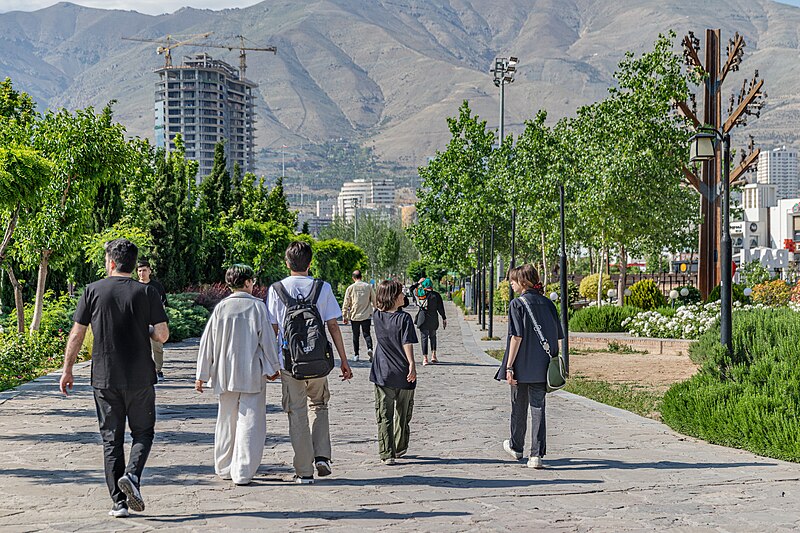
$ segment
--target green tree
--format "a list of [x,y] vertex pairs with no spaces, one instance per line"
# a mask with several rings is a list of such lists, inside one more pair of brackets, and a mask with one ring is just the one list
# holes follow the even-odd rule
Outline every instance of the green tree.
[[275,221],[269,221],[263,222],[250,219],[225,220],[223,225],[226,239],[226,255],[224,267],[234,263],[244,263],[254,266],[259,282],[268,284],[281,279],[287,274],[283,259],[284,253],[289,244],[294,240],[294,234],[291,229]]
[[395,230],[391,230],[386,233],[384,240],[378,252],[378,262],[380,271],[386,276],[390,277],[397,274],[397,268],[400,257],[400,240]]
[[366,268],[368,260],[366,253],[355,244],[335,239],[316,241],[313,245],[314,254],[311,267],[314,276],[328,281],[336,292],[342,296],[344,288],[351,282],[351,275],[354,270],[358,269],[362,270]]
[[71,113],[63,109],[57,112],[49,111],[31,127],[31,145],[53,164],[51,178],[38,196],[36,206],[23,212],[20,217],[20,225],[14,245],[15,254],[25,267],[38,267],[35,303],[30,329],[37,332],[42,316],[44,295],[49,268],[63,266],[73,262],[81,250],[81,237],[89,230],[92,220],[92,211],[100,186],[118,178],[128,153],[123,126],[113,122],[110,105],[97,115],[91,107]]

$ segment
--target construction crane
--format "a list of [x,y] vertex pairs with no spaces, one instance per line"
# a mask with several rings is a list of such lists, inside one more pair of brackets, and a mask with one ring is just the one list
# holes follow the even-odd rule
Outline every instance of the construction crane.
[[238,49],[240,66],[239,64],[240,78],[245,79],[247,65],[246,64],[246,51],[263,51],[277,53],[277,49],[275,46],[263,47],[245,46],[245,41],[250,41],[240,34],[233,37],[239,40],[239,44],[211,43],[194,43],[188,44],[189,46],[217,48],[222,48],[231,51]]
[[[164,54],[165,58],[165,68],[172,67],[172,63],[171,50],[177,47],[190,44],[197,39],[203,39],[209,37],[214,32],[206,32],[206,33],[184,36],[179,36],[167,35],[163,38],[155,39],[148,39],[133,37],[122,37],[123,40],[160,44],[156,50],[157,54]],[[176,40],[180,38],[182,40]]]

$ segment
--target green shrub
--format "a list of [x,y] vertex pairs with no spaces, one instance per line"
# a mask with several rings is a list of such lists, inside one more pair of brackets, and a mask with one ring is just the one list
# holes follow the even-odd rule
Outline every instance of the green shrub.
[[30,334],[5,333],[0,338],[0,391],[8,389],[36,378],[50,370],[57,369],[63,365],[63,355],[65,350],[67,333],[63,332],[59,335],[52,335],[40,333]]
[[506,315],[508,312],[510,284],[505,280],[498,284],[494,292],[494,304],[493,309],[495,315]]
[[740,275],[743,279],[745,286],[753,288],[757,285],[772,280],[772,275],[769,270],[758,261],[751,261],[743,266],[739,271]]
[[[599,275],[597,274],[592,274],[586,277],[580,282],[579,291],[580,295],[589,300],[596,300],[597,298],[598,279]],[[604,299],[609,289],[614,288],[611,280],[604,274],[602,284],[602,293]]]
[[656,309],[654,310],[658,313],[668,318],[672,317],[676,315],[676,308],[668,306],[664,306]]
[[575,311],[574,315],[569,320],[569,331],[584,332],[602,333],[609,332],[622,332],[626,331],[621,324],[624,320],[641,312],[640,308],[629,306],[622,307],[610,305],[589,307]]
[[[677,287],[676,291],[678,292],[679,296],[677,301],[681,305],[685,305],[702,302],[702,296],[698,288],[688,285],[686,286]],[[687,296],[680,295],[683,289],[689,290]]]
[[[72,319],[77,303],[77,297],[71,297],[66,293],[56,299],[52,290],[47,290],[44,297],[42,318],[39,329],[40,334],[48,336],[56,336],[61,332],[69,332],[72,326]],[[2,321],[2,326],[5,331],[16,331],[16,311],[12,308]],[[35,308],[32,302],[25,306],[25,321],[26,327],[30,326]]]
[[170,342],[178,342],[191,337],[197,337],[201,335],[211,313],[204,307],[194,303],[198,293],[169,294],[169,305],[166,309],[169,318]]
[[785,460],[800,461],[800,345],[795,338],[800,328],[800,314],[788,309],[758,309],[735,313],[733,323],[733,352],[729,355],[719,343],[719,326],[717,325],[704,334],[690,350],[693,359],[704,362],[701,371],[688,381],[674,385],[665,395],[661,409],[663,420],[675,430],[719,444],[747,449],[755,453]]
[[[734,283],[732,286],[732,298],[734,302],[740,302],[744,304],[749,304],[751,299],[744,295],[744,285]],[[709,293],[706,303],[714,302],[720,300],[720,295],[721,289],[719,284]]]
[[[572,304],[581,299],[581,294],[578,285],[574,282],[568,279],[567,284],[568,303]],[[545,289],[545,296],[549,296],[553,291],[561,297],[560,282],[555,282],[547,285]],[[596,296],[596,279],[595,281],[595,298]]]
[[634,283],[630,288],[631,294],[627,299],[627,303],[632,306],[638,307],[644,310],[653,310],[666,305],[666,300],[664,296],[655,281],[650,279],[645,279]]
[[787,283],[777,278],[776,280],[759,283],[752,288],[752,299],[754,303],[758,303],[770,306],[786,306],[789,302],[791,294],[791,289]]

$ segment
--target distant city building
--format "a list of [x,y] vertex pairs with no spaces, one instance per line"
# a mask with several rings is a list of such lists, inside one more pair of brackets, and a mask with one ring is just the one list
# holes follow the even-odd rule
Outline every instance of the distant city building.
[[246,79],[240,79],[238,70],[222,60],[215,60],[205,53],[184,58],[184,63],[179,66],[163,67],[155,71],[161,76],[155,91],[155,146],[175,150],[174,137],[180,133],[185,141],[186,157],[199,163],[198,179],[202,179],[210,173],[213,165],[215,144],[224,140],[229,169],[237,162],[244,172],[254,172],[254,130],[255,116],[253,91],[258,85]]
[[327,218],[332,219],[336,208],[336,202],[333,200],[325,200],[319,201],[319,199],[316,203],[316,208],[315,212],[317,217],[322,218]]
[[364,209],[382,211],[393,210],[395,201],[395,189],[394,182],[388,179],[372,180],[357,179],[343,184],[337,199],[336,208],[334,215],[349,222],[354,218],[357,210]]
[[763,151],[759,156],[757,167],[756,182],[760,184],[774,185],[777,200],[799,197],[800,193],[800,175],[798,175],[798,152],[785,146],[769,151]]

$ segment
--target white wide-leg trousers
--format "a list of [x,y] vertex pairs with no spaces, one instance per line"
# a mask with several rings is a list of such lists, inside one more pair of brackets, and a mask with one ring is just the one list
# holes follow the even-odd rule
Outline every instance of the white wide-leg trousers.
[[258,393],[225,392],[220,394],[215,436],[215,472],[224,479],[232,479],[234,483],[249,483],[260,466],[265,445],[266,431],[265,387]]

